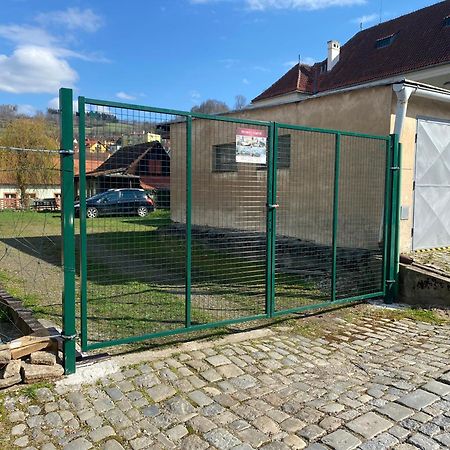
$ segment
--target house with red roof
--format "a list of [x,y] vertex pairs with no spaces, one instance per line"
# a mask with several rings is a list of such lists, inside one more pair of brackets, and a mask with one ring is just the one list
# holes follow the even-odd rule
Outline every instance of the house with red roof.
[[[234,117],[254,119],[379,135],[398,134],[402,146],[400,251],[450,246],[450,0],[446,0],[358,32],[347,42],[342,45],[334,39],[324,43],[324,59],[312,65],[298,63],[252,100],[251,105],[244,110],[226,113]],[[327,233],[320,228],[328,211],[324,193],[329,192],[330,172],[333,166],[326,142],[314,142],[296,133],[284,133],[279,151],[283,153],[284,162],[278,169],[279,196],[286,194],[285,204],[278,211],[277,224],[287,224],[282,233],[321,243],[327,243]],[[197,144],[198,161],[193,162],[193,185],[208,186],[207,192],[202,192],[202,208],[193,215],[193,223],[211,226],[232,226],[244,213],[239,210],[239,201],[229,201],[226,218],[218,212],[215,200],[220,193],[232,190],[235,184],[248,185],[249,169],[236,161],[235,131],[219,133],[202,124],[204,140]],[[348,202],[359,202],[358,217],[351,209],[344,211],[340,231],[343,245],[376,246],[376,229],[371,230],[369,224],[377,222],[376,216],[383,217],[383,206],[370,191],[382,174],[377,172],[380,154],[362,143],[353,145],[353,162],[342,163],[341,172],[360,181],[353,183],[354,191],[367,184],[366,192]],[[183,202],[172,204],[174,219],[183,219]],[[323,190],[304,191],[308,184],[314,185],[314,177],[323,179]],[[307,208],[312,223],[301,224],[303,208]],[[261,179],[264,171],[256,170],[251,174],[252,180]],[[171,165],[184,171],[182,161],[178,164],[175,153]],[[172,185],[172,192],[183,192],[184,186]],[[313,167],[313,158],[321,158],[321,167]],[[181,172],[173,177],[172,182],[179,183]],[[264,212],[261,212],[260,225],[264,229]],[[350,200],[352,179],[348,179]],[[362,237],[355,245],[355,235]],[[177,144],[175,135],[172,143],[175,148]]]
[[306,125],[380,134],[398,133],[403,150],[401,206],[401,250],[406,251],[437,247],[450,246],[450,1],[447,0],[361,31],[344,44],[331,39],[327,44],[327,58],[312,65],[299,63],[252,100],[251,111],[246,117],[268,118]]

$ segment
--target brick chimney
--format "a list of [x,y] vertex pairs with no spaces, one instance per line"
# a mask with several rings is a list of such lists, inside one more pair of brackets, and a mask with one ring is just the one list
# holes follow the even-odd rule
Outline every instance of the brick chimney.
[[331,40],[327,42],[328,46],[327,67],[327,71],[331,71],[336,64],[337,64],[339,60],[340,50],[340,45],[339,41]]

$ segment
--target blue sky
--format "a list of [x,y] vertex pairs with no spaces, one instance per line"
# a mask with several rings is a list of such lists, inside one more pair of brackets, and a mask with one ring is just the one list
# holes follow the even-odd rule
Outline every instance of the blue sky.
[[33,113],[36,109],[44,110],[49,106],[56,107],[59,86],[73,87],[76,95],[179,109],[188,109],[206,99],[215,98],[233,106],[235,94],[243,94],[249,101],[270,85],[300,59],[308,63],[326,58],[326,41],[337,38],[342,44],[358,31],[362,21],[365,28],[378,24],[381,16],[384,21],[436,2],[423,0],[127,0],[86,0],[3,0],[0,18],[0,103],[18,104],[23,112]]

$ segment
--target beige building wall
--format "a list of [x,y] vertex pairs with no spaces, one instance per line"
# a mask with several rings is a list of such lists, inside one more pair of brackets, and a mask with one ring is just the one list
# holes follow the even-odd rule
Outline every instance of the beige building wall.
[[[400,252],[410,252],[412,249],[412,236],[414,205],[414,192],[413,188],[416,147],[417,118],[423,117],[437,119],[450,120],[450,104],[434,100],[419,97],[412,95],[408,103],[407,112],[400,141],[402,145],[401,204],[405,207],[409,207],[409,214],[407,219],[401,220],[400,227]],[[394,94],[391,104],[391,133],[394,129],[396,106],[396,97]]]
[[[254,164],[238,164],[238,172],[213,172],[213,146],[235,142],[237,128],[252,126],[195,119],[193,123],[192,194],[192,224],[212,227],[245,229],[255,231],[265,231],[267,173]],[[279,235],[296,237],[322,244],[331,244],[332,226],[334,178],[334,135],[290,130],[282,130],[279,134],[291,134],[290,169],[278,169],[278,194],[277,231]],[[343,137],[341,143],[341,169],[339,223],[339,245],[353,247],[377,248],[380,238],[383,211],[384,191],[385,143],[381,141],[347,137]],[[232,116],[248,119],[265,120],[316,127],[386,135],[389,131],[389,117],[392,93],[391,87],[377,87],[370,89],[338,94],[291,104],[248,110]],[[172,159],[171,166],[171,207],[172,219],[177,222],[184,222],[185,212],[185,124],[172,126],[171,133]]]

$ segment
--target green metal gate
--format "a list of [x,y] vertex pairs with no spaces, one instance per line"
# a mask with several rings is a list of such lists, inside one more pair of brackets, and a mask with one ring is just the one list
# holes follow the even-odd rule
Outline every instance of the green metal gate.
[[[75,214],[79,270],[78,285],[82,350],[89,350],[264,318],[343,303],[381,297],[388,301],[395,297],[398,268],[398,220],[399,146],[395,136],[378,136],[221,116],[212,116],[78,97],[78,147],[73,154],[80,170],[75,176],[75,191],[80,196],[74,207],[66,206],[68,219]],[[68,144],[72,132],[69,89],[62,94],[63,134]],[[70,283],[64,295],[67,317],[65,335],[72,334],[75,324]],[[66,366],[67,373],[75,369],[70,354]]]

